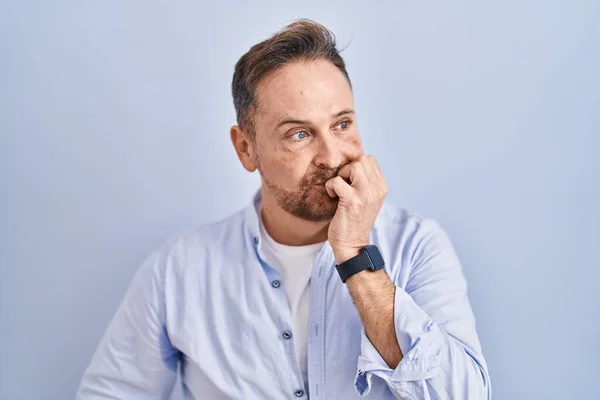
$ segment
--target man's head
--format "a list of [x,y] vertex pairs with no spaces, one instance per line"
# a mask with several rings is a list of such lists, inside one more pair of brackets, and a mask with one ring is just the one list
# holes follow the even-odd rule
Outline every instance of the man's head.
[[265,191],[275,199],[280,207],[291,214],[309,221],[326,221],[332,218],[337,208],[337,199],[329,198],[323,183],[336,175],[339,169],[362,154],[362,147],[356,122],[351,84],[344,63],[336,47],[334,35],[320,24],[305,20],[293,23],[270,38],[252,47],[236,64],[232,87],[238,125],[231,127],[231,138],[243,166],[249,171],[259,170]]

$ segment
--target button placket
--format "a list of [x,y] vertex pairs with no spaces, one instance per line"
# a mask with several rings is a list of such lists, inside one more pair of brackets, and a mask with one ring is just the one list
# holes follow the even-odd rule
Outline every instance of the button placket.
[[[281,336],[284,340],[284,346],[288,360],[295,357],[295,356],[292,338],[293,336],[291,330],[285,328],[290,326],[291,322],[285,318],[278,318],[280,323],[278,325],[286,330],[281,331]],[[259,248],[259,258],[264,270],[266,271],[268,280],[272,288],[277,289],[281,288],[283,285],[281,278],[275,269],[266,262]],[[275,296],[284,301],[278,302],[282,304],[286,302],[285,293],[281,290],[277,290]],[[305,391],[301,389],[297,389],[293,392],[295,397],[302,397],[305,395]],[[294,385],[302,384],[302,378],[300,378],[299,383],[295,377],[296,373],[294,372],[291,377],[296,382]],[[254,237],[254,242],[258,247],[260,244],[260,240],[258,237]],[[289,363],[293,371],[294,369],[293,364]],[[285,311],[279,307],[275,307],[281,311]],[[285,315],[280,313],[279,313],[280,317]],[[289,307],[288,309],[286,314],[289,314]]]
[[309,326],[313,327],[314,331],[309,335],[308,350],[308,369],[309,381],[311,385],[310,390],[310,396],[316,399],[322,399],[325,394],[324,370],[325,360],[325,312],[326,282],[332,270],[335,270],[335,261],[331,249],[326,243],[321,251],[317,256],[313,266],[313,273],[311,277]]

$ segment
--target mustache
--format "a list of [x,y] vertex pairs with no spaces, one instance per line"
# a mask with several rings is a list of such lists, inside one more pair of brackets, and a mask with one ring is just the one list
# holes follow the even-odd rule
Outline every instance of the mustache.
[[320,169],[310,174],[310,176],[307,176],[305,180],[305,185],[308,186],[323,183],[337,176],[339,172],[347,163],[341,165],[334,169]]

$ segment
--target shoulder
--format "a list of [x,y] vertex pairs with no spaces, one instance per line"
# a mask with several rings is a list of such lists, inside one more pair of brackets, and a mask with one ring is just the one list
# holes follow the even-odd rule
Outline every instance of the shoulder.
[[221,248],[225,244],[237,245],[239,241],[244,238],[244,211],[240,210],[224,218],[194,226],[194,227],[176,234],[167,239],[164,245],[165,250],[177,258],[183,258],[188,257],[199,251],[214,251]]
[[436,219],[417,213],[405,208],[385,203],[380,212],[375,222],[372,233],[372,241],[378,246],[386,263],[386,267],[397,282],[406,282],[414,271],[415,267],[424,259],[433,255],[440,248],[439,244],[443,242],[444,246],[449,245],[446,234]]
[[379,213],[374,225],[374,230],[386,234],[408,235],[420,237],[435,234],[442,230],[441,226],[435,218],[422,215],[406,208],[396,206],[386,202]]
[[173,234],[168,237],[154,250],[148,256],[138,272],[139,275],[146,274],[158,275],[163,281],[166,275],[181,275],[192,269],[199,269],[213,258],[218,257],[222,259],[230,255],[239,253],[245,245],[244,211],[240,210],[222,219],[200,224]]

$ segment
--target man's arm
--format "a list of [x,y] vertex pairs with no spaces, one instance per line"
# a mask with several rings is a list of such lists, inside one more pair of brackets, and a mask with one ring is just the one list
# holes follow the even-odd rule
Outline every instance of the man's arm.
[[116,314],[110,323],[94,355],[90,365],[85,372],[77,392],[76,399],[80,400],[121,399],[147,399],[160,400],[169,398],[176,378],[179,354],[170,343],[165,326],[164,306],[163,273],[167,259],[162,253],[156,251],[137,272]]
[[394,322],[394,300],[396,288],[384,270],[379,270],[374,272],[363,271],[350,277],[346,283],[360,316],[366,335],[390,368],[396,368],[402,358],[402,353],[397,340]]
[[[406,289],[399,286],[398,271],[386,271],[397,276],[388,278],[385,269],[377,272],[362,271],[346,281],[363,323],[361,346],[355,388],[359,395],[365,396],[369,393],[372,376],[377,376],[384,380],[397,399],[491,399],[489,377],[475,328],[475,322],[467,295],[466,284],[460,263],[446,234],[433,220],[423,219],[407,243],[415,244],[401,251],[411,253],[403,264],[403,271],[410,270]],[[328,228],[328,238],[338,264],[356,256],[361,248],[369,244],[370,233],[388,190],[387,184],[377,163],[372,156],[361,155],[354,161],[341,168],[337,175],[325,184],[329,196],[339,199],[337,210]]]
[[395,285],[385,270],[361,272],[347,279],[347,286],[362,320],[364,328],[356,382],[357,392],[363,396],[369,393],[372,374],[383,379],[398,399],[489,399],[491,395],[490,380],[475,328],[475,321],[467,295],[467,287],[459,260],[448,237],[435,221],[427,219],[422,221],[419,230],[415,253],[410,257],[413,261],[409,281],[405,289]]

